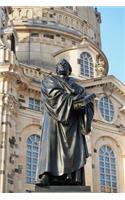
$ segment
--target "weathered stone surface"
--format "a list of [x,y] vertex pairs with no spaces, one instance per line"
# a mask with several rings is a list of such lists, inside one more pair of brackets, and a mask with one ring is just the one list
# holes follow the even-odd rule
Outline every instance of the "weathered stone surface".
[[43,193],[47,192],[45,193],[53,192],[57,193],[62,192],[70,192],[68,193],[75,192],[81,192],[79,193],[83,192],[81,193],[87,192],[91,192],[91,190],[90,186],[75,186],[66,185],[62,186],[54,186],[40,187],[36,186],[35,188],[35,192],[40,193],[41,191],[41,193],[45,192]]

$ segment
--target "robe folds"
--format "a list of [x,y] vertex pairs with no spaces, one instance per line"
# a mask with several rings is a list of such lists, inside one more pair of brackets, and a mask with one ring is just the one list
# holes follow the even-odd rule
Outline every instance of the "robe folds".
[[36,177],[39,178],[43,173],[48,172],[55,176],[60,176],[64,174],[69,174],[73,172],[78,170],[84,166],[86,162],[86,158],[88,157],[88,151],[85,136],[87,134],[91,131],[91,124],[93,117],[94,111],[93,107],[93,103],[85,101],[86,94],[83,88],[76,83],[73,78],[68,78],[65,80],[58,76],[47,75],[42,79],[41,86],[42,100],[44,104],[44,113],[43,120],[41,137],[37,171]]

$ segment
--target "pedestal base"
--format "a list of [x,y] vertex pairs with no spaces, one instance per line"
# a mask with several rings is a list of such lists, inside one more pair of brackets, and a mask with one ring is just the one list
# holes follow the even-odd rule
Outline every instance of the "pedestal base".
[[51,192],[57,193],[64,192],[71,192],[69,193],[74,192],[74,193],[77,192],[81,192],[79,193],[83,192],[81,193],[87,192],[91,192],[91,190],[90,186],[74,186],[70,185],[72,186],[68,185],[63,185],[65,186],[52,186],[42,187],[36,186],[35,188],[35,192],[41,193],[39,192],[43,193],[44,192],[50,193],[48,192],[52,193]]

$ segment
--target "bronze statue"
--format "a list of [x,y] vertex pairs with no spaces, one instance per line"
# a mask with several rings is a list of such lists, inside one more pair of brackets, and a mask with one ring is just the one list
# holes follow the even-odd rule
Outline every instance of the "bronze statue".
[[83,168],[86,162],[86,158],[88,157],[88,153],[85,135],[91,131],[91,125],[94,113],[93,101],[95,97],[95,93],[88,95],[85,93],[84,88],[77,84],[73,78],[69,77],[72,71],[70,64],[63,58],[57,65],[56,71],[58,75],[52,75],[44,76],[41,84],[41,88],[42,98],[44,105],[44,117],[41,137],[40,150],[37,171],[36,175],[37,179],[36,185],[40,186],[55,185],[82,185],[84,180],[83,179]]

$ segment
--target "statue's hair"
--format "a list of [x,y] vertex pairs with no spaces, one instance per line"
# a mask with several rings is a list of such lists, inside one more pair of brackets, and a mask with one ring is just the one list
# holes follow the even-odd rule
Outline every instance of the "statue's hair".
[[65,66],[66,65],[69,69],[69,76],[71,74],[72,70],[71,66],[67,60],[66,59],[62,59],[55,65],[57,66],[56,69],[57,75],[59,72],[59,66]]

